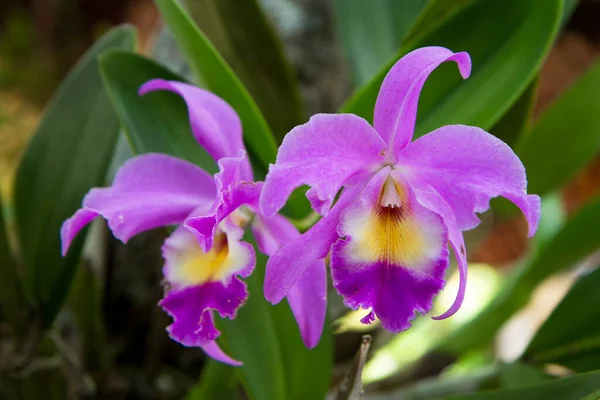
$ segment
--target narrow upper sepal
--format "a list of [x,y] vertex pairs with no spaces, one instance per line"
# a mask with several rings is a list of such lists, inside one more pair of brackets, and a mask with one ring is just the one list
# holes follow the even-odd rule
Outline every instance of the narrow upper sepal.
[[224,100],[210,92],[192,85],[181,82],[156,79],[144,83],[139,90],[140,95],[159,90],[166,90],[178,94],[185,101],[188,111],[191,129],[196,139],[216,161],[224,157],[235,157],[240,150],[244,150],[241,121],[234,109]]
[[397,160],[397,153],[405,147],[412,139],[416,122],[418,102],[420,93],[428,77],[440,64],[450,61],[455,61],[464,80],[471,74],[471,63],[470,56],[465,52],[454,53],[444,47],[423,47],[410,52],[396,62],[385,77],[379,92],[374,111],[374,127],[388,145],[387,160],[393,163]]

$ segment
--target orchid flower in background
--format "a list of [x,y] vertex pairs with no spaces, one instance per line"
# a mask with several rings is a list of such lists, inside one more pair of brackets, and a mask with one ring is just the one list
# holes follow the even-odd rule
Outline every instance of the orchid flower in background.
[[[508,145],[479,128],[461,125],[444,126],[412,142],[416,120],[419,95],[428,76],[443,62],[455,61],[463,78],[469,77],[471,66],[470,57],[466,52],[454,53],[442,47],[426,47],[411,52],[397,62],[384,79],[375,105],[373,126],[354,114],[317,114],[309,122],[293,129],[284,139],[275,164],[271,165],[260,198],[260,208],[265,216],[273,215],[283,206],[293,190],[303,184],[311,187],[306,194],[312,206],[323,218],[296,240],[280,249],[271,257],[267,265],[264,289],[266,299],[275,304],[291,293],[298,280],[316,260],[322,260],[331,252],[330,268],[334,286],[348,307],[370,309],[361,322],[369,324],[377,317],[386,330],[397,332],[407,329],[417,312],[424,314],[431,310],[433,298],[445,285],[444,273],[449,263],[448,242],[457,259],[460,278],[458,293],[452,306],[436,319],[448,318],[459,309],[464,298],[467,275],[467,263],[462,231],[476,227],[480,221],[475,214],[487,210],[492,197],[503,196],[517,205],[528,220],[530,237],[536,232],[540,214],[540,197],[526,193],[526,175],[523,165]],[[340,188],[341,193],[336,203],[332,204]]]
[[[218,163],[220,170],[214,177],[195,165],[177,158],[161,154],[144,154],[128,160],[118,172],[111,187],[92,189],[83,199],[83,207],[64,223],[61,230],[62,254],[66,254],[73,239],[81,229],[98,216],[105,218],[114,236],[125,243],[134,235],[157,227],[178,225],[166,240],[162,249],[165,265],[163,270],[166,283],[166,293],[159,305],[174,319],[168,329],[170,337],[184,345],[201,347],[210,357],[232,365],[242,364],[223,352],[214,340],[221,334],[215,327],[213,317],[215,311],[223,318],[233,319],[250,294],[241,278],[250,276],[255,266],[254,248],[241,240],[246,227],[251,224],[260,251],[270,255],[283,245],[301,235],[290,222],[280,215],[264,218],[258,212],[258,202],[262,182],[253,182],[252,170],[243,145],[241,120],[226,102],[210,92],[187,84],[156,79],[148,82],[140,88],[140,94],[158,90],[167,90],[179,94],[187,104],[191,128],[196,139]],[[326,272],[323,260],[315,260],[291,289],[287,299],[299,325],[303,340],[308,347],[314,347],[319,341],[326,311]],[[307,292],[313,293],[317,296],[306,299],[298,294]]]

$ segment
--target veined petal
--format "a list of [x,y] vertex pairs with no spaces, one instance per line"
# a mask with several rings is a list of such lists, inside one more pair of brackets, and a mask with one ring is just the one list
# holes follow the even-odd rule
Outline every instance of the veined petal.
[[217,189],[216,198],[210,210],[192,214],[185,220],[184,226],[194,234],[203,250],[207,252],[211,250],[216,228],[219,223],[236,211],[232,218],[239,222],[238,226],[243,226],[249,218],[244,211],[238,209],[245,204],[252,210],[257,210],[259,197],[263,183],[243,180],[243,168],[246,158],[245,152],[240,152],[237,158],[224,158],[219,160],[220,172],[215,175],[215,182]]
[[448,263],[448,251],[447,247],[448,233],[440,217],[420,205],[416,200],[410,187],[400,174],[391,172],[389,166],[376,174],[365,188],[360,201],[347,208],[342,215],[342,220],[338,230],[342,237],[332,246],[331,269],[334,287],[344,298],[346,305],[354,309],[360,307],[371,308],[371,312],[363,318],[362,323],[371,323],[376,315],[386,330],[397,332],[407,329],[416,312],[425,313],[431,309],[433,297],[445,286],[444,273]]
[[527,184],[524,166],[510,147],[492,135],[479,128],[461,125],[450,125],[438,129],[418,139],[405,148],[399,155],[398,167],[412,184],[419,186],[419,182],[431,185],[443,198],[453,211],[459,230],[473,229],[481,220],[474,214],[488,210],[490,199],[497,196],[507,197],[521,209],[529,223],[529,236],[533,235],[537,229],[540,215],[540,196],[526,194]]
[[246,285],[236,276],[247,276],[251,273],[255,263],[254,250],[249,244],[239,241],[244,233],[240,228],[226,220],[220,226],[217,236],[217,243],[210,252],[204,253],[199,246],[194,236],[183,227],[179,227],[165,242],[163,249],[163,256],[165,260],[164,273],[168,290],[160,305],[172,316],[175,321],[167,328],[172,338],[187,346],[203,346],[206,342],[214,340],[220,335],[213,322],[213,311],[219,312],[220,317],[234,319],[238,308],[244,304],[248,296]]
[[312,186],[309,197],[314,209],[323,215],[328,211],[338,191],[350,177],[359,172],[373,168],[382,162],[386,146],[382,139],[364,119],[351,114],[316,114],[308,123],[296,127],[286,135],[279,150],[276,163],[270,166],[260,200],[261,212],[267,217],[271,217],[283,206],[294,189],[302,185]]
[[353,187],[345,188],[337,201],[328,214],[307,231],[295,240],[276,251],[267,262],[264,286],[265,299],[273,304],[279,303],[289,292],[306,270],[318,260],[324,259],[329,251],[331,246],[338,237],[337,229],[342,211],[356,200],[364,185],[360,185]]
[[248,294],[245,284],[237,278],[232,278],[229,283],[213,282],[181,289],[172,289],[167,292],[159,304],[173,319],[173,323],[166,328],[172,338],[186,347],[202,347],[209,341],[215,340],[220,334],[214,325],[213,316],[213,311],[218,312],[223,317],[234,318],[239,307],[247,300]]
[[464,52],[455,53],[443,47],[423,47],[410,52],[396,62],[384,79],[376,103],[374,113],[374,127],[388,145],[388,151],[386,160],[393,163],[397,160],[397,153],[412,141],[416,121],[419,96],[425,82],[431,73],[441,64],[447,61],[452,61],[456,62],[462,77],[466,79],[470,75],[471,63],[469,55]]
[[[324,260],[320,259],[308,266],[288,292],[286,296],[300,330],[303,341],[308,348],[316,347],[320,339],[326,315],[327,293],[327,272]],[[259,250],[269,256],[275,253],[278,249],[300,237],[300,232],[285,218],[277,214],[268,220],[256,215],[253,227],[253,232],[257,240]]]
[[[240,150],[244,150],[241,121],[233,108],[221,98],[210,92],[192,85],[175,81],[168,81],[161,79],[154,79],[141,86],[139,90],[139,95],[158,90],[166,90],[177,94],[182,97],[187,106],[191,128],[196,139],[216,161],[224,157],[235,157]],[[252,180],[252,175],[250,166],[247,160],[243,170],[247,179]]]
[[244,364],[239,361],[232,358],[225,353],[223,351],[218,345],[215,341],[210,341],[205,344],[200,346],[204,351],[207,355],[216,360],[233,366],[240,366]]
[[448,318],[457,312],[460,308],[464,299],[467,281],[467,268],[468,270],[466,251],[464,240],[462,232],[458,227],[453,211],[440,195],[431,186],[421,183],[421,186],[413,186],[416,200],[424,207],[440,216],[445,224],[448,231],[448,237],[453,251],[457,260],[459,275],[459,287],[455,300],[448,310],[439,316],[432,318],[438,320]]
[[64,256],[76,234],[96,216],[100,215],[106,219],[114,235],[124,242],[140,232],[167,225],[181,223],[194,209],[201,208],[208,209],[214,201],[216,190],[212,176],[193,164],[176,158],[160,154],[145,154],[128,160],[118,172],[111,187],[92,189],[83,200],[83,207],[64,223],[61,229],[62,251]]

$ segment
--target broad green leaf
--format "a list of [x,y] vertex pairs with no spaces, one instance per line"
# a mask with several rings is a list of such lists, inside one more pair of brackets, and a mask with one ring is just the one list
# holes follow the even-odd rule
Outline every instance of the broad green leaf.
[[235,358],[242,359],[245,364],[237,369],[251,399],[324,399],[330,382],[332,370],[331,333],[327,323],[318,346],[311,350],[306,349],[301,339],[298,328],[287,302],[273,307],[262,296],[262,285],[267,257],[257,252],[257,263],[254,273],[246,280],[250,294],[249,300],[238,312],[236,319],[219,321],[219,326],[222,330],[222,339]]
[[493,363],[466,373],[461,373],[457,376],[452,376],[453,373],[419,380],[407,386],[402,387],[398,390],[390,391],[386,398],[382,396],[381,400],[405,399],[416,400],[445,400],[452,396],[469,395],[477,392],[503,389],[501,390],[520,388],[551,381],[552,377],[545,374],[539,369],[530,365],[518,363],[505,364],[501,363]]
[[499,370],[499,386],[504,389],[511,389],[519,387],[528,386],[551,380],[552,378],[541,370],[534,366],[520,363],[516,363],[506,364],[502,364]]
[[25,307],[22,290],[22,283],[18,275],[17,264],[13,257],[12,251],[7,236],[7,227],[5,223],[2,197],[0,194],[0,312],[10,324],[17,334],[23,334],[22,330],[24,321],[23,314]]
[[326,319],[320,341],[317,347],[309,350],[303,344],[298,326],[287,302],[283,302],[273,307],[271,311],[272,317],[275,322],[275,328],[280,342],[280,349],[285,367],[286,390],[288,399],[321,399],[325,397],[331,382],[333,370],[333,356],[332,351],[333,339],[330,321]]
[[580,278],[535,335],[524,355],[525,359],[540,363],[554,363],[564,365],[571,369],[582,372],[600,369],[600,290],[600,268]]
[[105,372],[108,365],[108,348],[106,340],[106,329],[103,318],[102,309],[103,297],[98,276],[92,269],[91,265],[82,260],[74,279],[68,301],[68,305],[72,313],[75,325],[78,331],[78,337],[80,342],[81,358],[86,371],[97,379]]
[[132,148],[135,153],[161,152],[185,159],[198,165],[207,171],[214,173],[218,171],[216,163],[196,141],[191,131],[186,105],[181,97],[168,91],[155,91],[139,97],[138,90],[141,85],[149,80],[158,78],[186,82],[184,79],[156,63],[139,55],[120,51],[111,51],[100,56],[100,69],[106,89]]
[[249,397],[254,400],[287,399],[285,373],[286,367],[280,349],[286,338],[278,338],[271,310],[272,306],[262,296],[263,277],[265,263],[258,260],[255,269],[251,276],[245,279],[250,295],[248,301],[238,310],[236,318],[232,320],[218,320],[218,326],[222,333],[220,341],[224,344],[224,348],[235,358],[243,361],[244,365],[235,369]]
[[486,309],[473,319],[445,338],[435,351],[453,355],[458,355],[468,350],[488,344],[494,336],[503,323],[530,300],[533,290],[542,280],[560,271],[571,267],[580,260],[600,248],[600,232],[597,228],[597,223],[600,219],[600,196],[580,209],[552,238],[544,241],[522,265],[517,267],[514,272],[506,281],[499,294]]
[[63,304],[76,267],[83,235],[79,235],[66,258],[61,258],[59,232],[63,221],[69,217],[80,207],[83,197],[90,188],[103,183],[119,131],[119,124],[106,94],[103,89],[96,58],[101,53],[111,48],[134,49],[134,31],[129,27],[119,27],[106,34],[87,52],[62,84],[49,105],[34,137],[25,153],[17,172],[14,202],[19,243],[25,268],[25,282],[28,296],[40,309],[44,325],[50,325]]
[[515,389],[480,393],[464,396],[447,398],[450,400],[503,400],[518,399],[537,400],[560,399],[580,399],[591,393],[596,392],[600,387],[600,371],[597,371],[584,374],[558,379],[545,383]]
[[174,0],[154,0],[166,24],[173,34],[182,51],[186,57],[193,72],[206,88],[225,100],[236,110],[242,122],[245,140],[250,153],[261,162],[262,167],[266,170],[267,165],[275,161],[276,151],[276,143],[268,126],[258,107],[242,83],[211,43],[178,3]]
[[[399,58],[415,48],[432,45],[443,46],[456,51],[467,51],[472,58],[473,70],[470,78],[463,81],[454,65],[444,64],[433,73],[421,93],[416,133],[416,137],[447,124],[467,124],[489,129],[497,122],[526,89],[539,69],[555,38],[562,9],[562,2],[558,0],[533,0],[525,2],[518,0],[482,0],[471,3],[450,17],[434,30],[404,45],[394,59]],[[354,94],[342,108],[342,112],[350,112],[371,120],[375,101],[381,84],[392,63],[390,63],[371,80]]]
[[[256,270],[246,281],[251,294],[249,300],[239,311],[236,319],[232,321],[218,321],[222,332],[221,340],[233,356],[243,360],[244,366],[235,369],[251,397],[256,399],[315,398],[323,397],[329,382],[331,361],[329,332],[325,332],[320,347],[310,351],[304,348],[295,322],[287,304],[274,307],[267,303],[262,296],[262,282],[265,259],[260,257]],[[182,101],[170,93],[149,93],[141,98],[137,97],[137,89],[141,83],[154,77],[181,80],[162,67],[140,56],[118,52],[112,52],[101,57],[101,68],[107,89],[133,145],[132,150],[137,154],[149,151],[161,152],[202,164],[203,157],[208,157],[194,140],[189,130],[187,114]],[[198,392],[203,393],[211,388],[212,383],[204,387],[201,381]],[[309,393],[303,398],[304,391]]]
[[435,30],[447,20],[457,13],[463,8],[472,3],[480,0],[427,0],[426,4],[416,18],[412,26],[405,36],[404,41],[406,42],[414,40],[417,37],[421,37],[425,36],[430,32]]
[[544,194],[560,187],[592,160],[598,153],[600,146],[600,98],[600,62],[598,62],[555,102],[545,111],[531,131],[522,137],[516,146],[516,151],[526,167],[529,185],[529,191],[533,193]]
[[600,399],[600,390],[597,390],[582,398],[579,400],[596,400]]
[[398,50],[403,38],[414,23],[421,10],[426,6],[428,0],[374,0],[370,1],[358,0],[335,0],[333,9],[338,33],[345,56],[350,65],[353,81],[359,85],[364,83],[382,67]]
[[284,54],[282,45],[270,23],[262,11],[257,0],[188,0],[187,3],[190,13],[199,26],[247,88],[263,114],[275,136],[280,142],[285,134],[298,124],[305,122],[302,100],[294,72]]
[[500,121],[499,120],[489,132],[512,147],[514,146],[520,136],[528,129],[532,111],[536,98],[539,76],[530,84],[520,97],[510,108],[504,115]]
[[235,400],[240,399],[240,395],[237,389],[237,382],[235,368],[212,359],[208,359],[206,364],[203,369],[202,375],[199,382],[187,393],[185,400],[211,400],[215,399],[226,400]]

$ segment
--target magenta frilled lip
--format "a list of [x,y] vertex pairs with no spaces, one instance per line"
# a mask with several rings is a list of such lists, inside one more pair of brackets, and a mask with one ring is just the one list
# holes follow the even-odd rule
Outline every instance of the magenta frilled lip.
[[[268,255],[300,235],[290,222],[278,215],[266,219],[258,214],[258,201],[263,182],[254,182],[251,167],[242,141],[242,125],[235,111],[224,101],[210,92],[184,83],[154,80],[140,87],[140,94],[161,90],[169,90],[181,96],[187,105],[192,132],[197,140],[217,162],[220,170],[213,177],[194,164],[164,154],[147,154],[134,157],[122,166],[110,187],[92,189],[84,198],[82,208],[64,222],[61,232],[63,256],[79,231],[98,216],[105,218],[115,237],[125,242],[138,233],[163,226],[178,226],[163,245],[164,269],[166,292],[160,305],[174,320],[167,329],[171,337],[185,346],[201,347],[209,356],[230,365],[242,364],[223,352],[215,340],[220,336],[213,317],[234,318],[249,296],[246,285],[242,279],[251,274],[255,264],[254,247],[242,241],[245,228],[251,225],[260,249]],[[312,347],[318,343],[325,317],[326,297],[326,280],[325,263],[316,260],[293,289],[299,293],[318,293],[319,301],[309,296],[289,295],[289,301],[307,346]]]
[[[420,93],[427,78],[441,63],[454,61],[464,79],[470,75],[471,63],[467,52],[454,53],[442,47],[425,47],[407,54],[394,65],[383,82],[375,105],[373,126],[360,117],[350,114],[317,114],[305,124],[295,128],[284,138],[275,164],[270,167],[260,198],[260,209],[265,217],[273,216],[285,203],[293,190],[302,185],[310,186],[307,196],[314,210],[324,216],[319,222],[298,238],[275,252],[268,261],[264,289],[266,298],[274,304],[293,293],[293,289],[315,262],[331,254],[330,268],[334,286],[350,308],[364,307],[370,310],[362,322],[371,323],[377,315],[385,329],[395,332],[406,330],[417,313],[425,314],[431,309],[433,298],[444,286],[450,246],[458,262],[460,284],[456,299],[450,308],[436,319],[446,318],[458,311],[464,298],[467,275],[466,251],[462,231],[474,228],[480,221],[476,214],[488,210],[491,197],[503,196],[517,205],[528,220],[530,237],[537,230],[540,213],[540,200],[537,195],[528,195],[525,168],[509,146],[480,128],[461,125],[444,126],[412,142]],[[334,200],[341,189],[341,194],[334,205]]]

